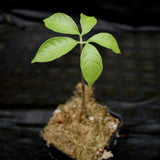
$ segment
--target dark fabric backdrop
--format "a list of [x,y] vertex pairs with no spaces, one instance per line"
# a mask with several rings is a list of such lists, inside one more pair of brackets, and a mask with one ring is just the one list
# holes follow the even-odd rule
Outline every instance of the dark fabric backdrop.
[[81,0],[77,1],[69,0],[57,0],[59,1],[51,0],[44,0],[46,1],[38,0],[2,0],[1,3],[0,10],[6,11],[8,12],[12,10],[13,9],[19,9],[17,8],[45,11],[56,12],[60,11],[61,12],[65,12],[65,13],[78,15],[82,12],[87,14],[96,16],[98,18],[104,19],[108,21],[112,21],[121,23],[128,24],[135,26],[150,25],[159,25],[158,20],[157,20],[160,15],[160,5],[158,1],[150,0],[100,0]]

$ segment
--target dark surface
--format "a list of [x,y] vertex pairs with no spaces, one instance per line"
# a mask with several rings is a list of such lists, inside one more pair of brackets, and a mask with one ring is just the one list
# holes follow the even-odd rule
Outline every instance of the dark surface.
[[109,21],[116,22],[124,24],[129,24],[134,26],[149,25],[155,25],[159,26],[159,21],[158,21],[160,14],[160,4],[158,1],[154,0],[100,0],[80,0],[76,1],[70,0],[60,0],[56,1],[44,0],[46,1],[38,0],[22,0],[24,1],[18,0],[1,0],[1,4],[0,9],[6,13],[11,13],[13,9],[25,9],[30,10],[45,11],[53,13],[54,12],[63,12],[68,14],[73,15],[79,16],[80,13],[84,13],[88,15],[93,15],[99,18]]
[[[20,19],[16,19],[15,16],[8,15],[8,23],[4,23],[0,25],[0,159],[11,160],[26,160],[31,159],[36,160],[47,159],[51,159],[41,142],[39,136],[40,132],[46,124],[51,116],[53,111],[59,103],[64,103],[72,94],[74,87],[80,79],[79,56],[79,48],[78,46],[67,55],[53,62],[41,64],[32,64],[30,63],[41,43],[50,37],[60,35],[48,30],[41,24]],[[103,72],[96,84],[96,97],[99,102],[107,105],[112,110],[122,115],[124,119],[124,124],[120,133],[126,138],[120,138],[115,155],[115,160],[131,160],[136,158],[138,160],[155,160],[160,158],[160,92],[160,67],[159,62],[160,56],[159,52],[160,48],[160,33],[158,28],[152,27],[135,28],[128,26],[113,24],[101,21],[92,33],[103,31],[113,32],[118,42],[123,55],[115,55],[109,50],[99,47],[98,48],[103,58],[104,68]]]

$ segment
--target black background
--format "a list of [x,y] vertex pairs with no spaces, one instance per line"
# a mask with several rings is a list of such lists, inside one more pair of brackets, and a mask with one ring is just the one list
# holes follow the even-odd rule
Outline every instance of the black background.
[[158,1],[150,0],[84,0],[78,1],[74,0],[65,0],[67,1],[59,0],[58,1],[52,0],[39,1],[37,0],[24,0],[26,1],[18,0],[4,0],[2,1],[1,2],[1,9],[8,12],[12,10],[13,9],[26,9],[42,11],[49,11],[53,13],[56,12],[64,12],[68,14],[80,15],[79,14],[79,13],[83,13],[96,16],[97,18],[104,19],[108,21],[112,21],[121,23],[128,24],[135,26],[150,25],[159,25],[158,18],[160,15],[160,5]]

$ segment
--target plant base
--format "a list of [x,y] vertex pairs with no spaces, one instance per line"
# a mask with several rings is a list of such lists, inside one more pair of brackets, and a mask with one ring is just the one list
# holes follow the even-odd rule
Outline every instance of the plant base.
[[80,82],[76,87],[76,89],[74,92],[74,96],[69,99],[65,104],[59,106],[54,112],[48,124],[44,129],[42,136],[46,141],[48,146],[53,145],[64,153],[68,155],[72,158],[78,160],[91,160],[95,159],[100,160],[109,158],[113,156],[110,152],[106,152],[105,147],[109,145],[112,137],[120,123],[120,120],[116,117],[112,116],[109,112],[106,112],[107,106],[103,106],[96,102],[95,98],[93,98],[93,89],[89,89],[87,85],[85,87],[85,92],[86,112],[82,116],[80,121],[78,120],[81,113],[81,107],[82,101],[81,94],[82,86]]

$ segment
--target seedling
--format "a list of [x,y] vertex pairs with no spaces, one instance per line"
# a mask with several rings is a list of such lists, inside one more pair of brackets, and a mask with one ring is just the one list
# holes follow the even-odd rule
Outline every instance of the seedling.
[[46,27],[56,32],[65,34],[78,35],[79,37],[79,41],[73,39],[69,37],[57,37],[51,38],[47,40],[42,44],[38,50],[36,55],[32,61],[32,63],[39,62],[49,62],[61,57],[69,52],[78,44],[80,44],[80,65],[81,69],[82,91],[82,112],[84,112],[85,108],[85,104],[84,83],[84,79],[88,84],[91,89],[94,83],[99,77],[102,72],[103,68],[103,65],[101,56],[95,46],[90,43],[92,42],[96,43],[106,48],[110,49],[117,54],[121,54],[117,43],[115,39],[111,34],[107,33],[100,33],[96,34],[91,37],[86,41],[83,41],[83,36],[89,32],[90,32],[92,28],[96,25],[97,21],[98,20],[94,17],[87,16],[83,14],[80,15],[80,17],[81,33],[79,30],[76,24],[71,17],[63,13],[56,13],[51,16],[43,20]]

